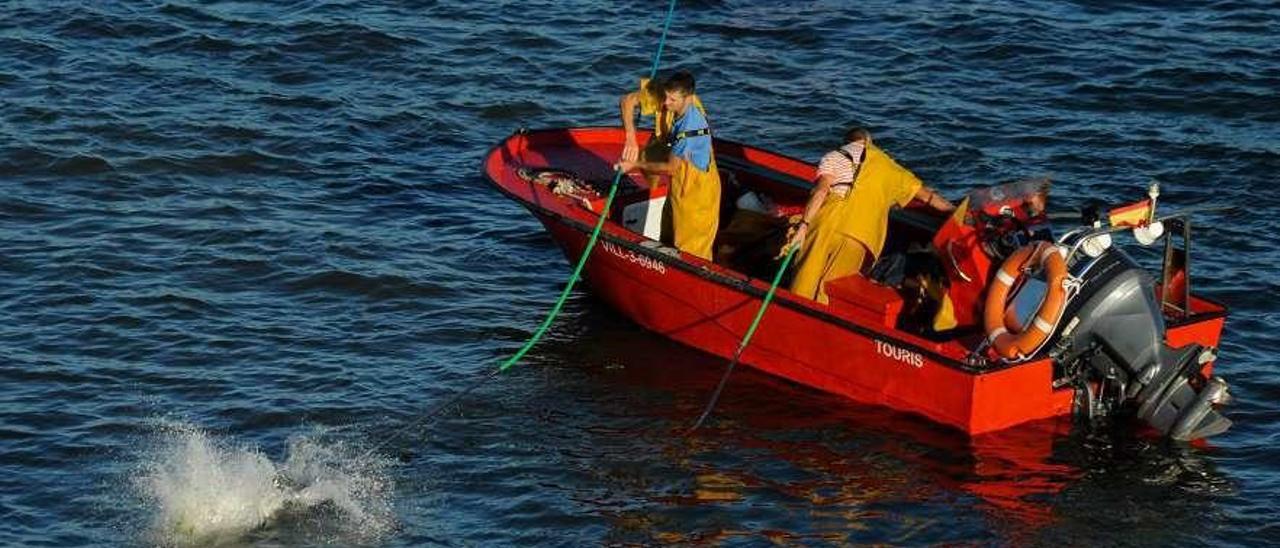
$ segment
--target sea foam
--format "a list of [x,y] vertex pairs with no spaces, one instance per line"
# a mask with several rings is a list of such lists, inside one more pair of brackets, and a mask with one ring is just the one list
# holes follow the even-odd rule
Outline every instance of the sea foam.
[[161,544],[220,544],[277,526],[312,542],[370,542],[390,531],[394,523],[388,461],[362,454],[343,442],[322,441],[323,433],[290,439],[284,461],[277,464],[257,448],[220,439],[188,424],[165,422],[160,429],[159,441],[149,450],[133,482],[151,515],[148,537]]

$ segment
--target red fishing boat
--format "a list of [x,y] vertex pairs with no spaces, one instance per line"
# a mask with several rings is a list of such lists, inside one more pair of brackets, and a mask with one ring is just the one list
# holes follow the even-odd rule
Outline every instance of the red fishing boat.
[[[1085,419],[1136,417],[1174,439],[1197,439],[1225,431],[1231,423],[1217,409],[1229,400],[1226,384],[1212,373],[1226,308],[1192,292],[1189,274],[1190,224],[1184,213],[1154,218],[1155,192],[1146,203],[1145,215],[1113,215],[1109,226],[1094,212],[1083,212],[1079,225],[1056,237],[1046,209],[1048,182],[1027,181],[974,189],[953,216],[941,217],[913,204],[892,213],[886,248],[870,273],[827,281],[828,305],[779,289],[740,360],[748,366],[813,388],[923,416],[975,435],[1045,418],[1074,414]],[[579,259],[601,214],[609,214],[583,272],[594,293],[646,329],[718,356],[732,357],[767,292],[788,217],[804,208],[816,166],[776,153],[717,138],[713,144],[723,183],[720,231],[713,262],[683,253],[660,241],[666,184],[649,185],[640,175],[624,176],[609,212],[602,212],[624,140],[621,128],[570,128],[517,132],[486,153],[483,170],[489,182],[535,215],[571,261]],[[1130,230],[1144,243],[1164,246],[1159,278],[1151,275],[1111,239]]]

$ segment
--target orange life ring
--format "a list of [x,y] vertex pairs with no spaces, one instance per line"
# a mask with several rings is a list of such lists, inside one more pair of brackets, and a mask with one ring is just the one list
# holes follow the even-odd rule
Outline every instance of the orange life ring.
[[[1005,260],[988,289],[984,310],[984,326],[991,348],[1000,356],[1007,359],[1026,356],[1037,349],[1049,337],[1059,320],[1065,306],[1067,269],[1064,256],[1059,247],[1049,242],[1038,242],[1018,249]],[[1034,260],[1046,271],[1047,285],[1046,294],[1030,326],[1022,327],[1008,308],[1008,296],[1016,281]]]

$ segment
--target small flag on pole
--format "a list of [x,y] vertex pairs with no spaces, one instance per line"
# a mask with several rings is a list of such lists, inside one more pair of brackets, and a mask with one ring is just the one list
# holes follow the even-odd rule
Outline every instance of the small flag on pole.
[[1112,208],[1109,212],[1109,221],[1111,225],[1115,227],[1126,226],[1143,226],[1149,223],[1153,209],[1151,199],[1145,199],[1128,205]]

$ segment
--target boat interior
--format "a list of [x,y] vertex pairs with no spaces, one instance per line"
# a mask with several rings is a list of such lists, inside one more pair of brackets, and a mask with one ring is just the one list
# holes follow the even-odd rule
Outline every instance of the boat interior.
[[[748,277],[771,280],[779,263],[777,259],[792,218],[803,212],[812,184],[799,173],[812,173],[813,167],[804,162],[727,141],[716,140],[716,157],[722,185],[719,229],[714,247],[714,262],[719,268]],[[827,287],[833,306],[851,307],[866,313],[866,319],[942,342],[964,336],[981,337],[977,325],[962,326],[939,333],[929,327],[937,302],[920,282],[926,277],[945,277],[935,254],[930,251],[930,241],[946,219],[929,209],[911,206],[891,212],[887,241],[880,257],[862,275],[829,282]],[[602,206],[612,180],[612,167],[594,154],[587,157],[592,146],[578,148],[540,147],[536,141],[527,145],[545,161],[515,162],[524,165],[546,165],[545,169],[526,170],[521,177],[539,182],[593,210]],[[670,245],[670,229],[662,225],[667,176],[650,181],[638,173],[629,173],[621,182],[610,211],[610,220],[625,229]],[[790,279],[784,278],[778,291],[786,291]],[[585,187],[585,192],[575,191],[574,186]]]
[[[978,330],[950,330],[946,333],[934,333],[929,322],[937,303],[928,295],[922,280],[924,276],[945,277],[937,258],[930,250],[930,241],[946,219],[927,208],[894,208],[891,214],[887,240],[879,258],[868,265],[861,274],[828,282],[827,291],[834,306],[852,307],[872,313],[877,323],[937,339],[951,339]],[[771,280],[778,266],[777,257],[786,241],[789,225],[803,213],[812,186],[811,181],[743,159],[741,155],[719,152],[717,160],[722,186],[719,229],[714,247],[714,262],[721,267],[758,279]],[[615,200],[614,214],[625,222],[627,208],[648,199],[644,182],[626,198]],[[783,277],[779,291],[786,291],[794,268]]]

